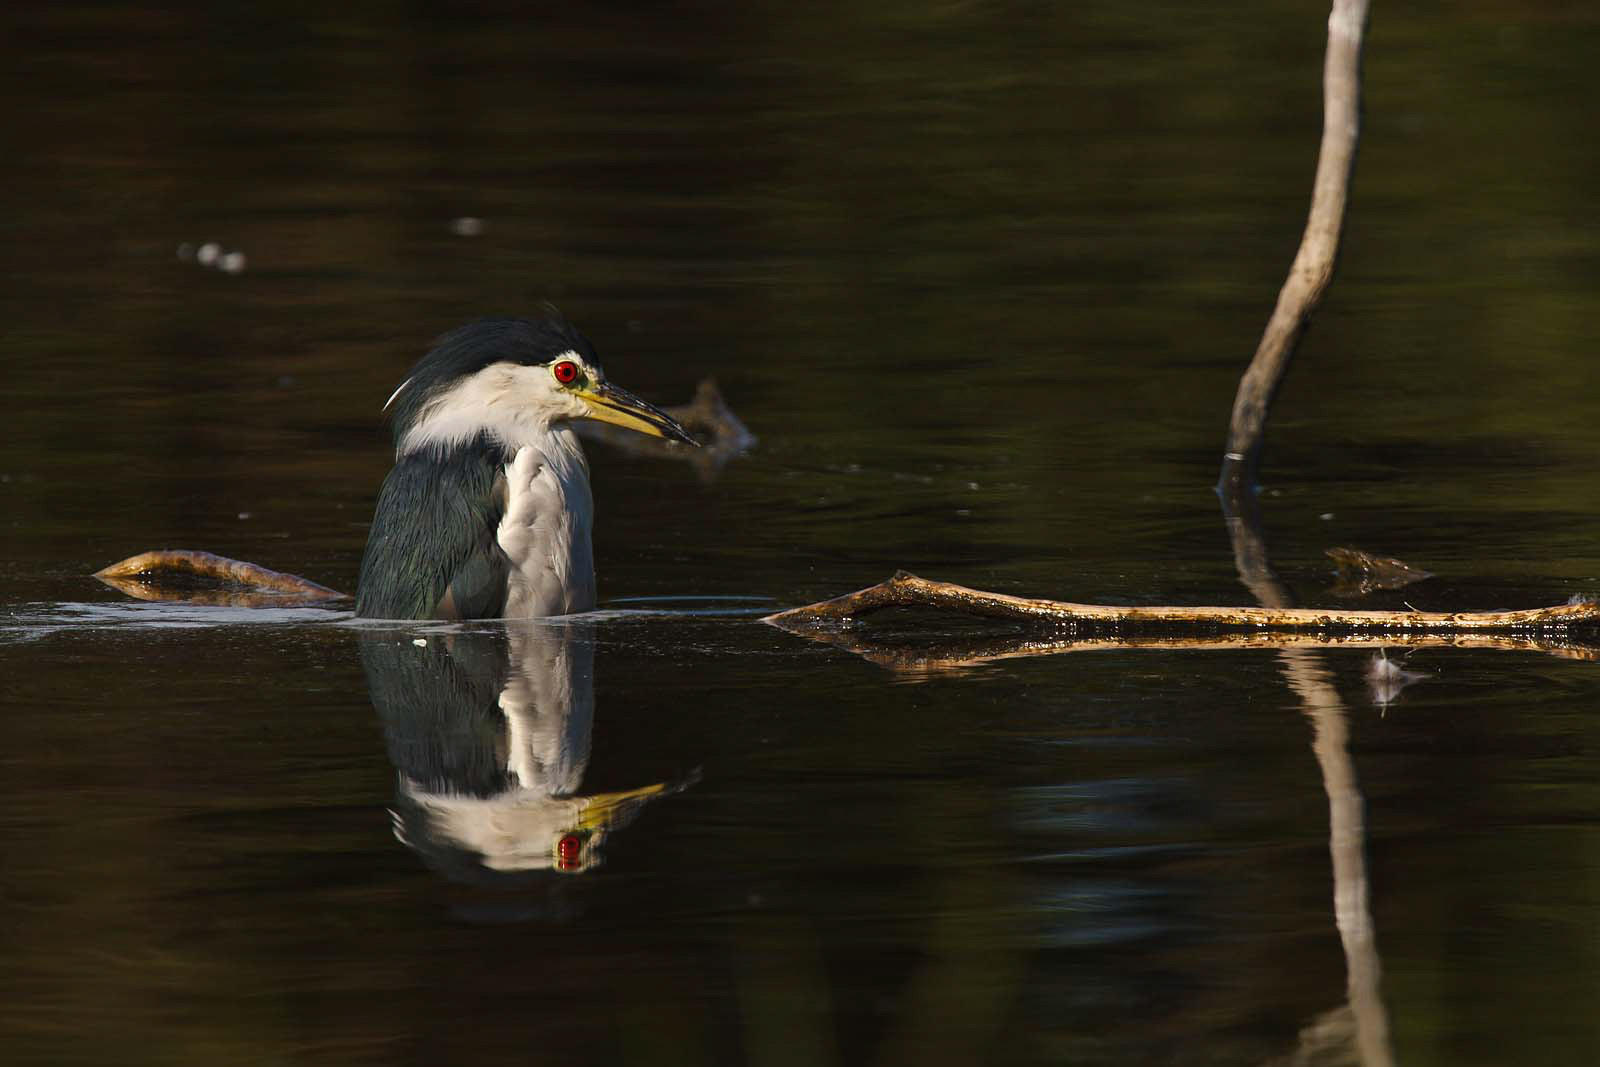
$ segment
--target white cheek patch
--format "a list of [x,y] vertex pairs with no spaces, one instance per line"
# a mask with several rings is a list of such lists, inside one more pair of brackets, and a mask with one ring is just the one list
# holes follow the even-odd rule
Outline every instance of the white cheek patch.
[[517,449],[546,435],[552,420],[573,417],[576,399],[558,385],[547,367],[503,362],[490,365],[429,401],[411,428],[404,434],[398,451],[403,455],[427,446],[448,446],[468,441],[482,433],[491,433],[510,449]]

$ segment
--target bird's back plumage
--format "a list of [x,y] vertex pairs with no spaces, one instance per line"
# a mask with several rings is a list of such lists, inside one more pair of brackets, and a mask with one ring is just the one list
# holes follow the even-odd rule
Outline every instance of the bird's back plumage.
[[504,469],[508,458],[505,447],[484,435],[467,444],[446,451],[425,450],[401,456],[383,484],[359,579],[356,612],[361,617],[397,619],[442,618],[494,618],[503,615],[511,562],[496,539],[508,498]]

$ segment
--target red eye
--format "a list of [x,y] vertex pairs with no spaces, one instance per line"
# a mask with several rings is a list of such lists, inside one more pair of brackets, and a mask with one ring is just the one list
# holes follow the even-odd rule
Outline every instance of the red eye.
[[552,369],[556,380],[562,384],[569,384],[575,381],[579,375],[579,369],[576,363],[566,360],[555,363]]

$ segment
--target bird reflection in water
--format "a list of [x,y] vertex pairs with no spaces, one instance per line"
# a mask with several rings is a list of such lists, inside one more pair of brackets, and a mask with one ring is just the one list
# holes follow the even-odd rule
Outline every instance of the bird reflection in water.
[[630,823],[653,800],[681,791],[694,777],[613,793],[579,794],[589,756],[593,714],[593,636],[584,624],[530,622],[419,637],[408,631],[368,630],[361,637],[361,655],[373,702],[382,720],[388,749],[398,774],[396,806],[392,809],[395,836],[448,878],[466,881],[492,880],[548,870],[570,873],[592,870],[602,862],[606,835]]

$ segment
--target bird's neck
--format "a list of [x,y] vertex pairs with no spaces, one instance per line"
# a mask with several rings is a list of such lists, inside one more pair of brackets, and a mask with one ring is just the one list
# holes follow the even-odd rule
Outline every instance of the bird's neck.
[[502,463],[510,463],[525,448],[540,454],[549,454],[558,459],[575,455],[580,463],[584,462],[582,449],[575,434],[568,423],[528,418],[510,418],[490,422],[439,417],[423,420],[400,436],[397,449],[397,458],[420,453],[427,453],[442,457],[466,451],[485,454]]
[[544,425],[539,433],[526,435],[520,443],[508,447],[508,455],[514,456],[524,449],[530,449],[553,462],[566,466],[571,466],[581,469],[585,482],[587,478],[587,461],[577,433],[570,423],[562,422]]

